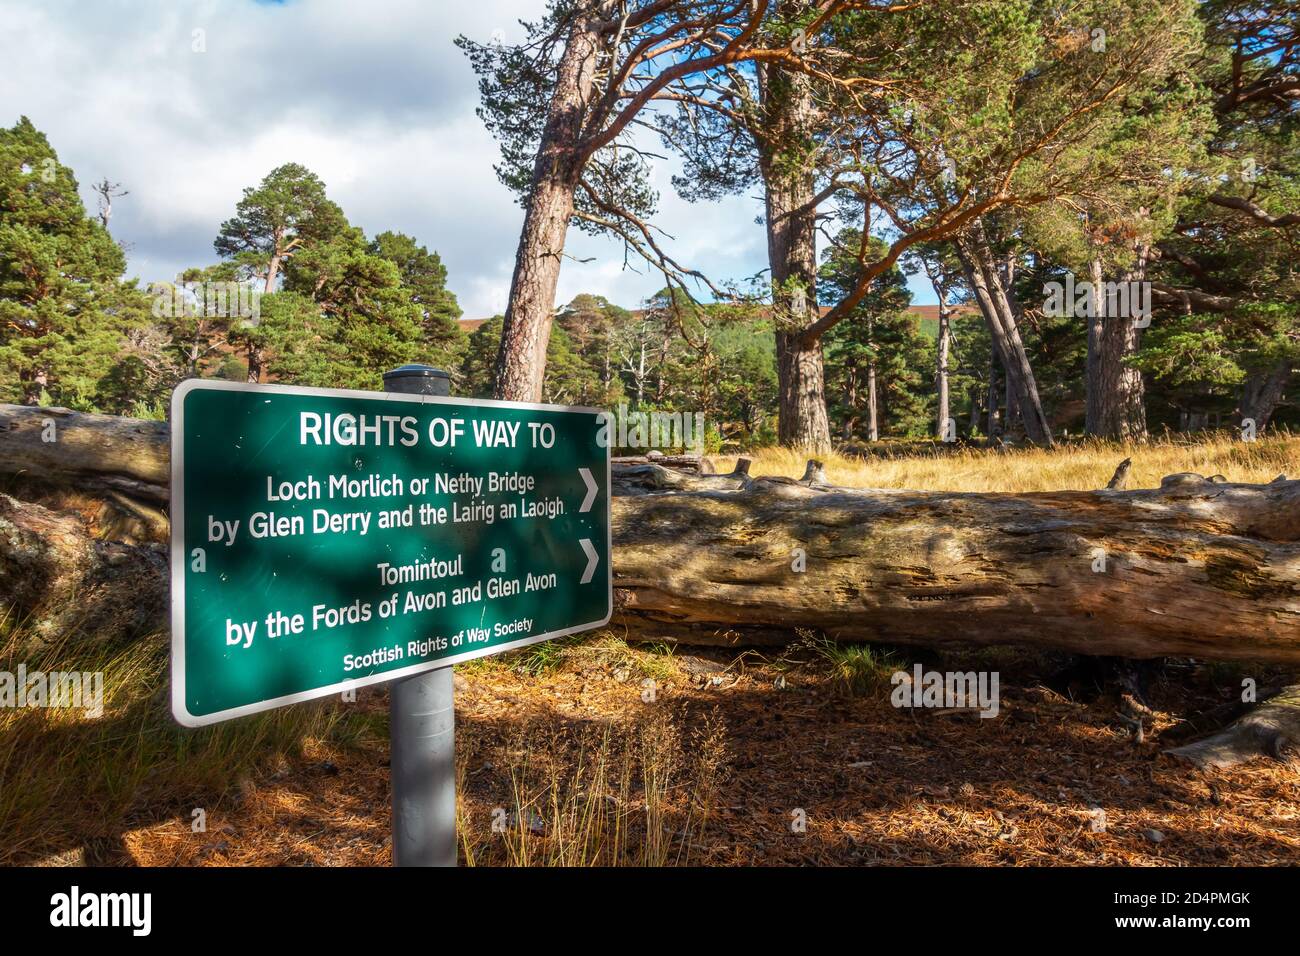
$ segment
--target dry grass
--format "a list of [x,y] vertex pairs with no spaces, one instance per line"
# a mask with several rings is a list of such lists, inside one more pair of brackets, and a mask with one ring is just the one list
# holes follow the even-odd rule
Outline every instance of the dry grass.
[[[1242,667],[1170,664],[1150,689],[1155,713],[1138,741],[1117,714],[1117,698],[1081,687],[1051,689],[1044,683],[1060,661],[1016,651],[952,652],[924,664],[939,669],[997,669],[1001,674],[1001,710],[995,719],[894,708],[884,668],[909,669],[915,652],[897,652],[893,662],[823,653],[806,641],[777,657],[689,651],[647,653],[603,632],[543,664],[511,654],[492,667],[466,668],[457,695],[458,796],[462,862],[468,865],[659,865],[884,864],[1292,865],[1300,860],[1300,782],[1295,765],[1261,760],[1227,772],[1201,773],[1170,760],[1162,750],[1221,723],[1218,710],[1240,693]],[[67,714],[40,715],[42,726],[6,727],[0,821],[1,863],[30,862],[75,850],[92,862],[149,865],[386,865],[390,856],[386,694],[368,687],[351,706],[293,708],[195,733],[169,726],[162,695],[116,697],[108,729]],[[142,672],[116,671],[126,685],[160,686],[159,659]],[[1260,686],[1295,681],[1295,674],[1257,668]],[[192,830],[193,807],[207,810],[206,832]],[[806,814],[807,832],[791,831],[791,813]],[[1094,807],[1105,812],[1105,832],[1092,832]]]
[[119,863],[125,852],[120,839],[125,830],[180,814],[188,820],[193,807],[213,808],[241,781],[339,730],[336,711],[317,705],[293,707],[197,731],[187,731],[173,722],[168,706],[167,641],[162,634],[119,648],[104,648],[78,634],[69,634],[33,653],[20,625],[0,620],[0,671],[15,675],[21,663],[28,672],[98,672],[103,674],[103,712],[98,718],[81,707],[0,707],[0,864],[30,861],[84,847],[87,863]]
[[[98,718],[83,708],[0,708],[0,865],[33,863],[111,865],[386,865],[389,861],[387,699],[383,688],[363,690],[354,705],[330,700],[273,711],[195,731],[175,726],[168,709],[165,642],[161,635],[118,649],[95,650],[94,643],[74,633],[34,654],[19,652],[31,643],[20,626],[0,629],[0,672],[100,671],[104,676],[105,704]],[[644,708],[631,721],[568,722],[521,708],[557,673],[598,672],[616,686],[652,700],[657,683],[676,673],[671,652],[648,653],[605,634],[595,638],[562,640],[470,664],[462,671],[487,684],[521,685],[504,713],[463,700],[458,730],[459,822],[464,863],[475,865],[681,865],[689,862],[706,826],[725,757],[720,726],[706,718],[685,730],[670,708]],[[487,802],[469,796],[491,784]],[[195,830],[195,810],[203,810],[205,826]]]
[[[1227,434],[1210,435],[1198,444],[1167,438],[1144,444],[1130,444],[1094,441],[1064,445],[1056,449],[1016,448],[1001,452],[972,448],[948,449],[937,445],[932,453],[899,458],[862,459],[834,453],[823,458],[830,483],[852,487],[974,492],[1018,492],[1104,489],[1121,459],[1132,457],[1129,488],[1158,487],[1161,477],[1178,472],[1193,472],[1208,476],[1221,474],[1231,482],[1268,483],[1281,472],[1300,478],[1300,436],[1285,434],[1265,436],[1249,443]],[[749,474],[801,477],[808,455],[782,448],[764,448],[746,455],[753,460]],[[715,459],[720,473],[732,470],[736,458]]]
[[704,840],[725,757],[722,727],[707,718],[688,735],[683,735],[679,719],[667,708],[650,707],[626,723],[571,724],[557,719],[513,729],[503,741],[472,731],[458,739],[459,792],[465,796],[470,768],[504,766],[507,798],[485,816],[472,799],[461,799],[457,821],[465,864],[472,865],[549,866],[689,865],[694,849]]
[[[1292,865],[1300,860],[1300,782],[1295,765],[1261,760],[1230,771],[1202,774],[1164,757],[1163,748],[1210,729],[1217,719],[1204,712],[1239,693],[1241,669],[1178,664],[1165,668],[1150,690],[1155,711],[1140,742],[1118,717],[1116,697],[1081,687],[1050,689],[1043,683],[1057,661],[1013,651],[958,652],[925,664],[939,669],[997,669],[1001,674],[1001,710],[995,719],[893,708],[889,683],[847,694],[841,664],[806,647],[774,659],[679,652],[664,661],[672,676],[656,682],[657,697],[647,701],[641,681],[613,661],[617,641],[607,634],[591,638],[605,652],[572,655],[535,673],[513,666],[467,672],[457,700],[458,789],[462,863],[477,865],[857,865]],[[319,741],[282,767],[247,781],[209,817],[209,833],[193,834],[184,818],[127,833],[134,861],[145,864],[382,864],[388,861],[387,746],[380,733],[349,745]],[[363,694],[349,720],[383,714],[385,698]],[[794,810],[806,814],[806,833],[790,829]],[[1295,678],[1259,671],[1261,686]],[[1093,832],[1094,807],[1105,811],[1105,831]],[[914,658],[903,652],[897,666],[907,670]]]

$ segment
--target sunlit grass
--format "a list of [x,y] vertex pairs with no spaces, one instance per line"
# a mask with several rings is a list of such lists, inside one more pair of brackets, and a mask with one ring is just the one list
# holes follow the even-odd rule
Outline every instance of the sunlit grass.
[[520,674],[537,677],[565,668],[600,667],[613,671],[626,671],[629,677],[665,679],[673,673],[671,660],[673,647],[664,643],[632,646],[610,631],[596,631],[545,641],[502,654],[483,657],[457,665],[458,670],[466,674],[487,674],[497,670],[510,670]]
[[806,665],[824,674],[829,680],[832,688],[845,696],[860,697],[876,693],[889,686],[891,675],[901,667],[891,652],[873,645],[840,643],[805,629],[798,629],[799,641],[787,650],[785,662]]
[[[999,450],[976,448],[947,449],[938,444],[933,452],[898,458],[855,459],[836,453],[822,456],[830,483],[849,487],[982,492],[1016,492],[1103,489],[1121,460],[1132,457],[1128,488],[1157,488],[1162,477],[1179,472],[1193,472],[1208,476],[1221,474],[1230,482],[1265,483],[1282,473],[1300,478],[1300,437],[1285,432],[1246,443],[1231,433],[1197,435],[1195,441],[1174,436],[1140,444],[1096,441],[1065,444],[1050,450],[1030,447]],[[808,454],[788,449],[769,446],[744,455],[752,459],[750,474],[802,477]],[[736,457],[714,459],[719,473],[732,470]]]
[[103,714],[96,718],[84,708],[0,707],[0,864],[29,862],[44,855],[78,849],[88,836],[115,841],[132,825],[170,815],[188,817],[193,807],[211,807],[243,776],[301,749],[305,741],[331,737],[342,715],[326,704],[303,704],[195,730],[183,729],[170,717],[166,638],[160,634],[119,647],[105,647],[87,634],[70,634],[48,645],[37,645],[18,623],[0,622],[0,671],[16,674],[21,663],[29,675],[36,671],[103,672]]

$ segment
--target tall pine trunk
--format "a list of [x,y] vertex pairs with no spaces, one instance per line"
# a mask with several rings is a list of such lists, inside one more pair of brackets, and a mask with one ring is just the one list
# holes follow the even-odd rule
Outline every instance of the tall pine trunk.
[[1020,419],[1019,407],[1011,378],[1008,376],[1005,383],[1005,393],[1004,400],[1005,412],[1004,431],[1009,433],[1015,429]]
[[999,407],[998,366],[996,358],[996,348],[991,353],[988,365],[988,377],[986,393],[986,437],[991,440],[999,433],[998,413]]
[[1243,392],[1240,411],[1243,418],[1253,420],[1258,431],[1265,428],[1282,400],[1287,385],[1292,374],[1292,365],[1290,359],[1282,359],[1268,369],[1250,374],[1243,385]]
[[945,298],[941,295],[939,301],[939,325],[936,355],[937,427],[937,437],[942,441],[946,436],[949,417],[949,366],[950,344],[950,321]]
[[768,253],[772,281],[778,380],[778,437],[781,444],[821,455],[831,450],[830,433],[825,397],[824,364],[820,337],[808,337],[804,330],[817,319],[815,226],[816,222],[815,185],[812,152],[813,99],[809,76],[772,66],[762,69],[762,83],[767,114],[760,167],[764,178]]
[[1004,286],[981,223],[977,220],[973,227],[957,239],[955,244],[963,269],[988,326],[994,349],[1015,399],[1016,406],[1027,437],[1036,444],[1051,446],[1054,441],[1041,402],[1036,381],[1019,330],[1010,292]]
[[779,392],[778,407],[778,440],[784,446],[803,449],[813,454],[826,454],[831,447],[824,391],[824,367],[820,340],[810,346],[803,341],[801,333],[778,331],[776,337]]
[[869,420],[868,424],[870,441],[875,442],[879,440],[878,386],[877,365],[874,357],[869,364],[868,373],[868,412]]
[[822,455],[831,449],[825,397],[823,353],[820,338],[809,341],[804,331],[816,316],[815,293],[816,260],[814,232],[815,210],[810,207],[813,191],[811,178],[768,184],[767,193],[767,224],[769,259],[773,281],[778,381],[778,436],[781,444]]
[[[254,340],[251,332],[247,340],[246,348],[247,370],[246,381],[252,385],[260,382],[265,359],[262,345]],[[283,237],[281,231],[277,231],[274,238],[276,249],[272,254],[268,263],[263,293],[268,294],[273,293],[281,270],[282,262],[281,244]]]
[[1119,315],[1118,302],[1105,294],[1103,267],[1099,258],[1090,262],[1090,280],[1092,284],[1092,307],[1088,322],[1086,377],[1086,431],[1088,435],[1119,440],[1141,440],[1147,437],[1143,380],[1140,371],[1127,364],[1126,360],[1137,352],[1140,332],[1132,315]]
[[264,361],[263,352],[260,346],[254,344],[250,341],[246,349],[247,369],[246,381],[250,384],[256,384],[260,382]]
[[494,398],[534,402],[541,402],[548,343],[552,325],[555,295],[567,232],[574,207],[574,193],[583,172],[579,148],[586,105],[591,95],[598,48],[598,35],[586,20],[574,24],[557,69],[556,84],[551,97],[532,176],[495,369]]

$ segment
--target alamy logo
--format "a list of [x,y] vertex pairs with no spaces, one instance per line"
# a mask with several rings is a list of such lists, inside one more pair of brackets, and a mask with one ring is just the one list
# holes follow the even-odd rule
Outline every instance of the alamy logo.
[[155,318],[178,318],[189,316],[240,318],[244,327],[256,327],[260,322],[260,300],[263,292],[244,283],[232,281],[231,282],[186,282],[173,285],[161,284],[157,285],[151,312]]
[[103,672],[27,671],[25,664],[19,664],[16,672],[0,671],[0,708],[76,708],[85,710],[88,716],[98,718],[104,713]]
[[1077,282],[1073,273],[1066,272],[1064,283],[1054,281],[1044,284],[1044,314],[1054,317],[1073,317],[1134,318],[1136,327],[1149,327],[1151,312],[1151,283],[1146,281],[1107,282],[1098,285],[1090,281]]
[[681,448],[697,454],[703,453],[705,439],[705,423],[703,414],[690,412],[635,411],[630,413],[625,403],[619,405],[616,413],[603,415],[597,437],[600,447],[656,449]]
[[151,893],[107,893],[83,892],[74,884],[68,893],[56,893],[51,898],[50,925],[59,928],[94,927],[130,927],[135,937],[148,936],[151,931]]
[[999,711],[999,672],[950,672],[924,671],[921,664],[917,663],[910,674],[906,671],[897,671],[890,678],[895,688],[891,694],[891,703],[898,708],[969,708],[979,710],[981,719],[996,717]]

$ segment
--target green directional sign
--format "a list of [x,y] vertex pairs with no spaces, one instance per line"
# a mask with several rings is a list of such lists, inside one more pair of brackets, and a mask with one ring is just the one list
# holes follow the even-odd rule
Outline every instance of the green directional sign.
[[605,413],[592,409],[409,395],[188,380],[174,391],[172,407],[172,708],[180,724],[198,726],[392,679],[607,624],[611,614],[609,438]]

